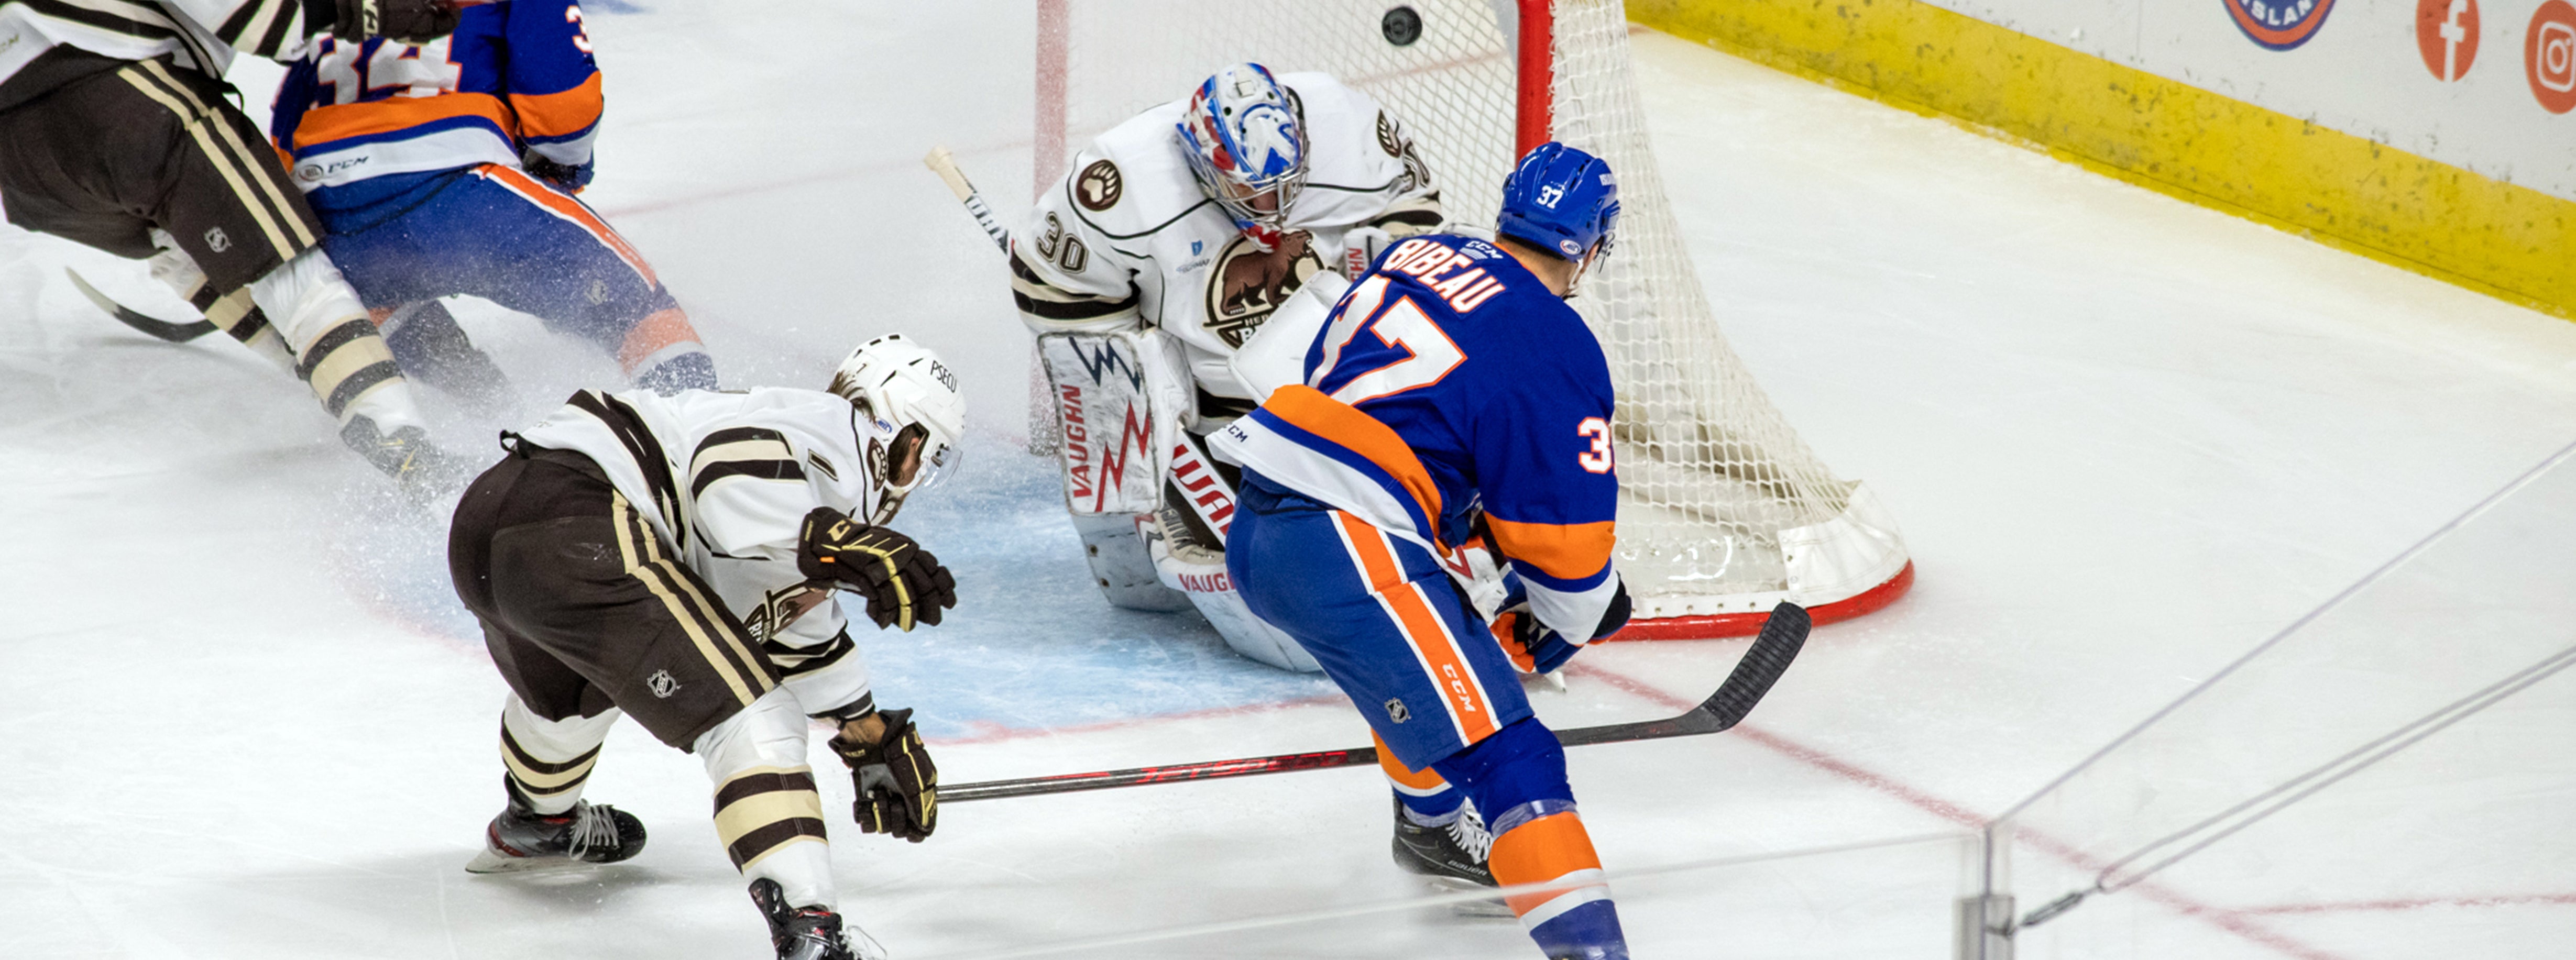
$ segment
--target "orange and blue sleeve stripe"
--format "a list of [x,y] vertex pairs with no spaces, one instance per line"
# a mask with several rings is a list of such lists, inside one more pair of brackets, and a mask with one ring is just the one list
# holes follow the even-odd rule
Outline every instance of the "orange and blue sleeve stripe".
[[602,79],[589,45],[579,5],[568,0],[515,0],[505,29],[510,55],[505,75],[510,105],[519,120],[518,133],[529,149],[555,162],[576,166],[589,162],[604,103]]
[[1405,510],[1410,529],[1426,540],[1436,541],[1444,496],[1408,443],[1393,429],[1365,413],[1303,385],[1287,385],[1276,391],[1263,406],[1249,415],[1268,430],[1373,482]]
[[1525,580],[1562,592],[1582,592],[1596,588],[1610,575],[1615,539],[1615,520],[1580,523],[1519,522],[1488,514],[1487,522],[1504,555],[1515,562],[1515,569]]

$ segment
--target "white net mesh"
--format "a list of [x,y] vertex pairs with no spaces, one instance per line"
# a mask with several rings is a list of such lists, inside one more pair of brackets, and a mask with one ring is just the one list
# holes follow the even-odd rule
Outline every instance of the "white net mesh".
[[[1619,565],[1645,618],[1695,616],[1765,609],[1791,589],[1779,531],[1825,522],[1845,512],[1855,485],[1837,480],[1787,424],[1724,341],[1683,248],[1651,149],[1631,70],[1624,7],[1618,0],[1557,0],[1554,136],[1606,159],[1619,176],[1623,210],[1615,253],[1586,278],[1576,305],[1604,344],[1620,396],[1616,436],[1625,498],[1620,516]],[[1251,60],[1281,72],[1327,72],[1376,97],[1404,123],[1441,189],[1452,222],[1490,227],[1515,151],[1517,15],[1510,0],[1416,0],[1406,5],[1420,17],[1419,38],[1404,46],[1392,42],[1387,22],[1394,3],[1370,0],[1065,0],[1063,157],[1040,156],[1041,174],[1054,174],[1091,138],[1149,106],[1176,98],[1224,64]]]

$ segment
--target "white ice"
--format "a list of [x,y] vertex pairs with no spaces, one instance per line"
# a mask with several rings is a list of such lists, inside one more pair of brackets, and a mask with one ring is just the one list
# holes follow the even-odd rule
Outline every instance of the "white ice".
[[[1871,618],[1821,628],[1794,672],[1737,734],[1575,751],[1572,776],[1605,861],[1617,870],[1959,830],[1999,811],[2576,434],[2576,326],[2085,172],[2035,153],[1648,33],[1636,50],[1664,178],[1728,336],[1802,433],[1842,475],[1867,479],[1901,520],[1921,573],[1912,595]],[[96,312],[61,276],[66,266],[165,318],[185,315],[134,263],[0,227],[0,957],[767,957],[761,926],[715,841],[698,765],[627,725],[614,734],[588,794],[641,815],[652,844],[634,863],[543,881],[469,877],[460,870],[500,800],[494,728],[502,687],[447,588],[440,529],[390,502],[295,382],[218,337],[178,348],[135,336]],[[734,383],[814,384],[860,339],[900,329],[947,353],[974,387],[975,440],[962,481],[907,509],[904,523],[958,570],[962,605],[943,627],[864,638],[883,703],[920,707],[949,782],[1352,745],[1366,730],[1327,684],[1242,662],[1188,618],[1111,611],[1091,591],[1044,462],[1022,453],[1026,350],[996,254],[916,158],[943,142],[1005,209],[1028,188],[1032,23],[1022,3],[609,4],[588,10],[611,98],[593,202],[654,262]],[[937,838],[918,847],[862,836],[844,820],[849,786],[823,778],[848,912],[902,958],[919,958],[1370,903],[1416,892],[1386,861],[1386,795],[1374,771],[1350,770],[949,807]],[[2059,937],[2036,956],[2397,957],[2441,953],[2534,957],[2576,930],[2576,883],[2521,867],[2576,856],[2562,827],[2539,852],[2392,844],[2395,877],[2361,899],[2445,901],[2427,906],[2272,911],[2262,889],[2213,907],[2190,873],[2100,938]],[[1641,956],[1947,957],[1961,850],[1943,841],[1637,880],[1620,887]],[[1514,927],[1410,911],[1101,951],[1098,956],[1534,956]],[[1742,642],[1619,644],[1583,654],[1568,694],[1537,697],[1556,726],[1667,715],[1717,684]],[[614,373],[609,364],[494,307],[457,308],[515,378],[527,414]],[[2356,846],[2454,805],[2565,824],[2576,784],[2551,778],[2423,796],[2395,827],[2356,812],[2345,833]],[[2481,733],[2500,764],[2563,753],[2563,723]],[[491,431],[429,394],[449,446],[489,454]],[[236,71],[255,108],[277,71],[254,63]]]

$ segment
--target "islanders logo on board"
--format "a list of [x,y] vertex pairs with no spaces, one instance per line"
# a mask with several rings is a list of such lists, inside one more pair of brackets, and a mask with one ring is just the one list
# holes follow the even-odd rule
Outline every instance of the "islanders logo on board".
[[2225,0],[2229,12],[2239,29],[2261,46],[2274,50],[2289,50],[2304,44],[2319,31],[2334,4],[2334,0]]

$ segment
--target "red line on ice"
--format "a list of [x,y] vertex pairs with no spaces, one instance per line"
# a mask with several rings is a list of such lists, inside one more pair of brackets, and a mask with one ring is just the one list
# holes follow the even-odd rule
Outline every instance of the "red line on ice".
[[2495,907],[2537,905],[2576,905],[2576,894],[2546,894],[2403,899],[2302,904],[2288,904],[2240,909],[2240,913],[2256,915],[2286,915],[2352,912],[2394,912],[2441,906],[2468,907]]

